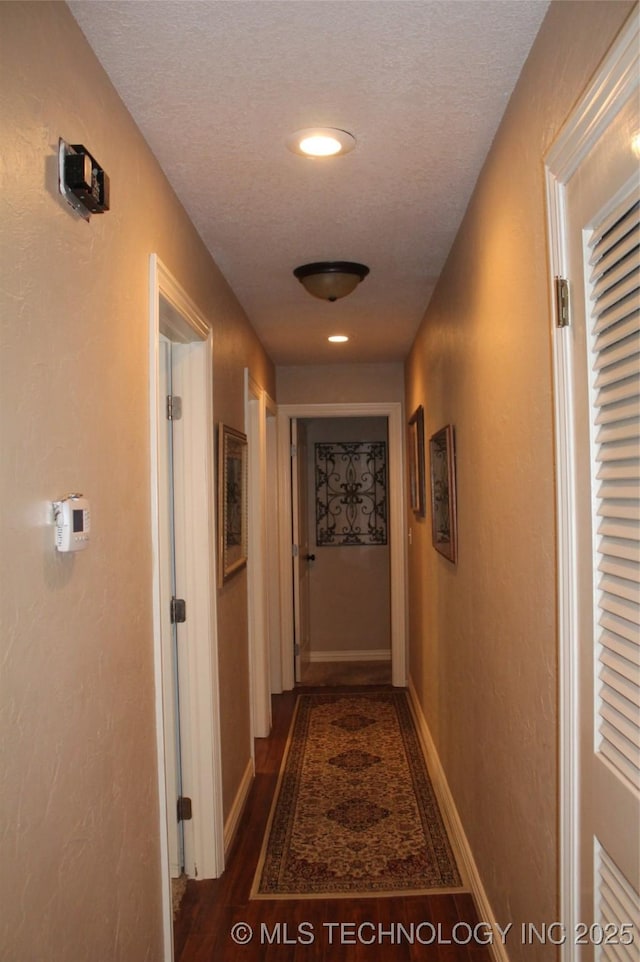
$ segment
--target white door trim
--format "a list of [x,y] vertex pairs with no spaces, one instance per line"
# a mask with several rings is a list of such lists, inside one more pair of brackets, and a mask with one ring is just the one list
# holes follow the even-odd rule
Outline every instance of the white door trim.
[[388,501],[390,537],[392,682],[394,686],[405,687],[407,678],[406,635],[407,613],[406,588],[406,546],[404,534],[406,529],[406,514],[404,492],[404,439],[401,402],[382,402],[378,403],[289,404],[278,406],[278,479],[280,495],[280,576],[282,688],[290,691],[294,686],[293,646],[293,596],[291,518],[292,504],[290,456],[290,418],[384,417],[388,419],[389,456],[388,461]]
[[215,577],[215,536],[212,386],[212,331],[197,308],[154,253],[150,257],[149,390],[150,440],[150,482],[154,656],[162,908],[165,962],[173,960],[173,938],[167,819],[174,816],[168,811],[166,790],[162,652],[160,614],[158,452],[159,448],[158,345],[161,323],[161,298],[163,302],[162,332],[178,343],[192,347],[186,354],[187,366],[183,399],[193,414],[184,442],[187,467],[185,491],[185,578],[187,587],[189,640],[186,679],[190,696],[185,712],[190,795],[193,801],[194,819],[190,825],[192,873],[199,878],[218,877],[224,868],[223,828]]
[[248,439],[248,556],[247,571],[251,730],[251,749],[253,758],[253,738],[268,736],[271,728],[271,701],[269,623],[269,561],[267,555],[267,491],[269,482],[267,464],[267,424],[268,410],[274,406],[266,391],[250,376],[249,371],[245,368],[245,427]]
[[[560,765],[560,916],[569,931],[574,931],[579,920],[578,755],[578,653],[576,644],[578,619],[577,602],[576,516],[575,439],[574,434],[571,343],[567,330],[556,327],[555,288],[552,282],[552,336],[555,401],[557,556],[558,629],[559,633]],[[568,260],[565,227],[565,190],[572,176],[616,115],[638,88],[638,60],[639,22],[636,8],[620,33],[592,82],[567,121],[546,158],[547,213],[551,279],[567,276]],[[564,962],[571,962],[578,957],[574,940],[568,939],[560,951]]]

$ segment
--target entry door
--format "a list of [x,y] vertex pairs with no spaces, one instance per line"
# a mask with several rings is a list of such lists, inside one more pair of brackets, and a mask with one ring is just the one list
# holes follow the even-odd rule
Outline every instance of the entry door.
[[178,800],[182,795],[182,772],[180,718],[180,684],[178,634],[179,625],[172,617],[172,599],[177,597],[176,570],[174,491],[174,427],[176,420],[167,418],[167,398],[173,395],[172,357],[173,344],[162,334],[159,339],[159,393],[161,409],[159,413],[160,435],[159,453],[160,549],[159,556],[160,564],[161,624],[165,721],[166,770],[169,852],[171,877],[179,877],[184,869],[184,823],[177,818]]
[[298,683],[302,681],[303,672],[310,659],[310,565],[314,558],[309,552],[308,515],[307,432],[305,422],[295,418],[291,420],[292,466],[292,518],[293,540],[294,622],[295,666],[295,679]]
[[636,97],[632,97],[599,139],[568,182],[566,192],[568,265],[572,305],[570,327],[560,334],[571,340],[575,453],[577,630],[579,839],[579,918],[605,927],[584,938],[579,958],[596,958],[625,960],[634,957],[617,931],[622,923],[640,923],[640,648],[639,469],[640,447],[638,438],[640,341],[639,214],[638,158],[632,147],[637,130]]

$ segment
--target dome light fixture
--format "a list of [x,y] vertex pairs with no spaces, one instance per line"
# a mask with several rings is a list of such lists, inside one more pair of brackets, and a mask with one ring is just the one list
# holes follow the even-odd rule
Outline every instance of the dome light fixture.
[[318,158],[336,156],[347,153],[355,148],[356,142],[355,138],[349,132],[336,128],[322,127],[300,129],[287,138],[286,143],[287,147],[293,152],[309,158]]
[[328,341],[334,343],[345,343],[349,341],[349,337],[347,335],[337,334],[336,335],[332,335],[328,337]]
[[333,302],[350,294],[369,273],[369,268],[362,264],[343,261],[317,262],[300,266],[293,271],[294,275],[312,296]]

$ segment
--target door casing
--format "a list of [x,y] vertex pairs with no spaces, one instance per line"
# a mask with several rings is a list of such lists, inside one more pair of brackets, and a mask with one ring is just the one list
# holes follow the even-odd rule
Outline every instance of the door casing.
[[292,418],[386,417],[388,422],[389,463],[388,492],[390,547],[392,685],[404,688],[407,680],[406,628],[407,622],[406,547],[406,512],[403,481],[405,460],[402,406],[401,402],[375,402],[371,403],[287,404],[278,406],[278,485],[280,493],[280,525],[281,647],[280,651],[283,691],[294,688],[294,631],[291,518],[292,506],[290,455],[290,423]]
[[249,659],[251,702],[251,750],[253,758],[254,738],[268,736],[271,728],[271,638],[278,637],[278,618],[279,592],[272,576],[273,562],[270,551],[272,539],[271,529],[272,515],[278,510],[277,488],[268,469],[273,456],[274,433],[269,430],[269,421],[275,417],[275,404],[264,389],[251,376],[245,368],[245,422],[248,444],[248,562],[247,566]]
[[159,336],[161,332],[181,348],[183,406],[190,411],[182,446],[181,482],[182,566],[187,604],[185,682],[189,697],[181,718],[183,733],[183,773],[186,791],[192,797],[194,817],[190,825],[187,873],[202,879],[218,877],[224,869],[223,823],[215,577],[215,522],[212,387],[212,330],[198,309],[155,254],[150,255],[149,392],[150,442],[150,484],[154,658],[162,910],[163,916],[164,962],[173,960],[173,935],[167,819],[176,816],[168,807],[165,768],[166,749],[164,679],[168,667],[162,661],[159,513]]

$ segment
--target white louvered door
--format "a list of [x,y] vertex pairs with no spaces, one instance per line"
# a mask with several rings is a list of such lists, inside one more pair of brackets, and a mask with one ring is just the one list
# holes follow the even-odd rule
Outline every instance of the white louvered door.
[[[636,102],[632,98],[573,174],[566,189],[567,247],[572,305],[570,331],[572,353],[573,435],[575,448],[576,546],[579,745],[578,804],[579,916],[586,925],[596,924],[577,951],[578,958],[634,962],[640,951],[640,525],[640,271],[640,189],[638,181],[638,159],[631,145],[637,132]],[[619,935],[622,924],[634,935],[633,945]]]

